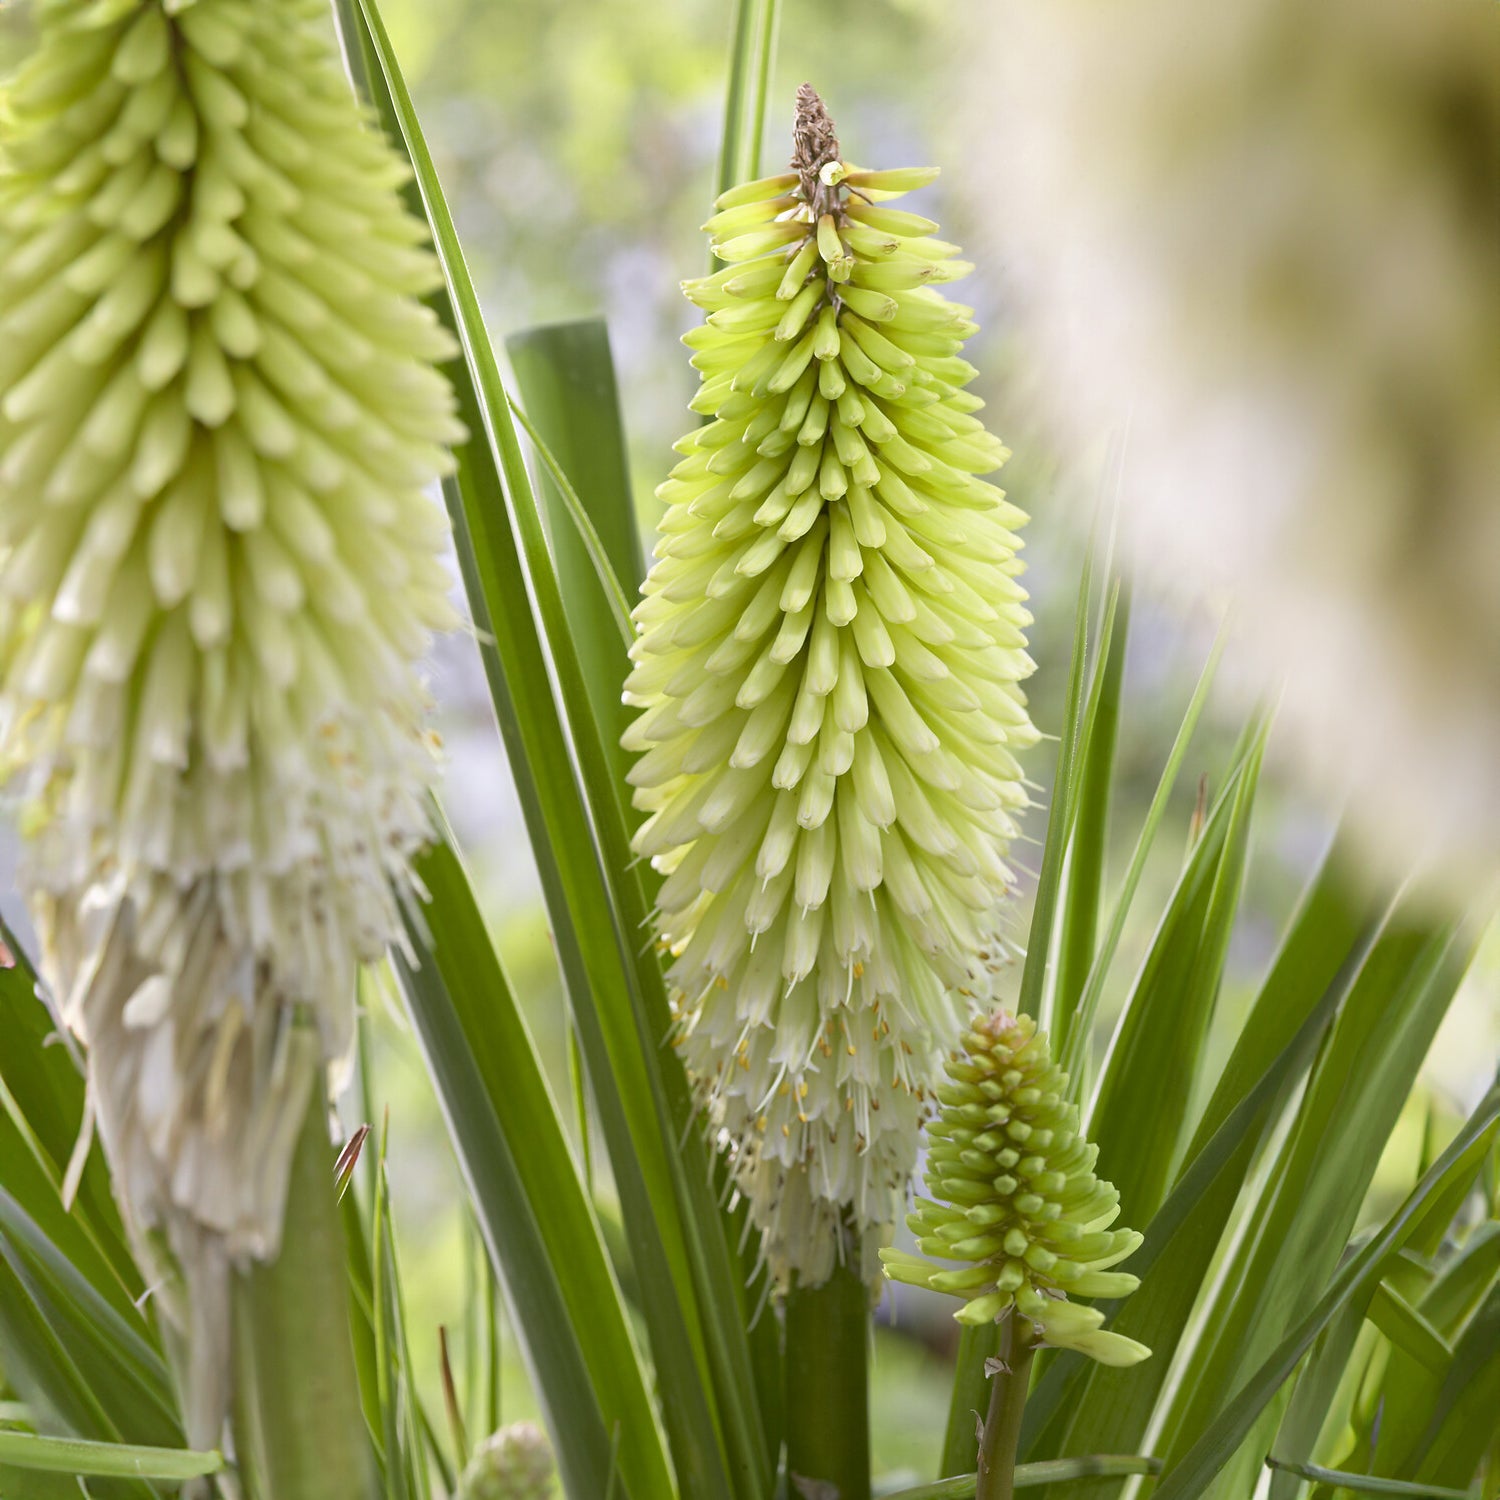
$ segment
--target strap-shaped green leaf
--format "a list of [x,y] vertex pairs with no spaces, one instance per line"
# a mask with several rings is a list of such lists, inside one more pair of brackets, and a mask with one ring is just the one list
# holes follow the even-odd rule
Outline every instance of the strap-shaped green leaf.
[[[1364,971],[1382,928],[1377,914],[1353,947],[1339,948],[1339,936],[1319,962],[1285,974],[1278,960],[1267,983],[1287,983],[1292,991],[1287,1003],[1302,1014],[1298,1028],[1223,1114],[1217,1128],[1195,1153],[1163,1206],[1145,1230],[1146,1240],[1131,1262],[1143,1285],[1125,1304],[1111,1326],[1153,1348],[1153,1359],[1130,1371],[1114,1371],[1066,1354],[1048,1370],[1028,1406],[1022,1454],[1121,1447],[1144,1440],[1171,1363],[1261,1142],[1311,1066],[1328,1027]],[[1304,925],[1321,919],[1323,901],[1308,899],[1294,924],[1283,951],[1311,952],[1299,935]],[[1340,873],[1325,867],[1315,885],[1343,879]]]
[[1095,955],[1103,894],[1125,658],[1129,635],[1129,597],[1117,578],[1109,588],[1080,739],[1074,819],[1065,874],[1055,982],[1046,1013],[1046,1028],[1058,1057],[1066,1051],[1074,1018]]
[[[1065,1485],[1088,1479],[1119,1479],[1161,1472],[1161,1460],[1150,1457],[1104,1455],[1091,1455],[1019,1465],[1015,1469],[1013,1479],[1015,1489],[1032,1489],[1050,1485]],[[977,1475],[968,1474],[900,1491],[887,1497],[887,1500],[972,1500],[976,1493]]]
[[1089,1133],[1100,1145],[1099,1174],[1118,1187],[1123,1212],[1131,1222],[1147,1222],[1156,1213],[1178,1169],[1194,1102],[1191,1083],[1200,1073],[1249,854],[1249,832],[1264,735],[1254,736],[1243,759],[1231,768],[1229,779],[1190,854],[1119,1023],[1089,1119]]
[[1468,1500],[1469,1491],[1435,1488],[1431,1486],[1331,1469],[1311,1464],[1282,1461],[1272,1458],[1266,1462],[1274,1470],[1360,1494],[1410,1497],[1414,1500]]
[[225,1462],[218,1452],[197,1452],[179,1449],[136,1446],[41,1436],[18,1432],[0,1431],[0,1464],[28,1470],[90,1477],[155,1479],[179,1482],[220,1472]]
[[1447,1370],[1452,1358],[1452,1351],[1432,1324],[1388,1283],[1383,1282],[1376,1287],[1368,1314],[1378,1328],[1395,1344],[1431,1371],[1441,1374]]
[[[143,1283],[131,1255],[110,1186],[108,1170],[96,1141],[80,1171],[68,1230],[57,1229],[46,1199],[61,1208],[61,1191],[84,1125],[85,1089],[81,1059],[72,1040],[58,1035],[55,1019],[36,994],[37,980],[29,959],[16,938],[0,924],[0,935],[14,962],[0,972],[0,1123],[0,1131],[12,1126],[17,1136],[0,1146],[0,1184],[17,1196],[101,1291],[123,1312],[141,1292]],[[17,1179],[23,1170],[22,1150],[45,1177],[50,1192],[22,1192]],[[31,1185],[40,1188],[40,1179],[32,1172]]]
[[[1161,1445],[1170,1468],[1224,1412],[1226,1398],[1272,1349],[1334,1275],[1382,1153],[1438,1026],[1468,965],[1469,947],[1449,928],[1432,929],[1420,918],[1397,915],[1366,965],[1332,1031],[1284,1142],[1214,1299],[1204,1314],[1203,1335],[1193,1352],[1183,1384],[1162,1415]],[[1250,1483],[1271,1443],[1275,1412],[1256,1413],[1258,1426],[1220,1487],[1231,1494]]]
[[508,1307],[551,1430],[568,1493],[603,1495],[610,1480],[612,1435],[619,1433],[620,1494],[640,1500],[675,1494],[645,1373],[601,1237],[530,1035],[458,860],[449,845],[439,844],[422,857],[418,871],[432,899],[424,912],[429,932],[412,931],[417,962],[394,961],[491,1255],[502,1271]]
[[1373,1285],[1388,1258],[1400,1249],[1420,1219],[1422,1208],[1449,1185],[1455,1174],[1471,1171],[1470,1151],[1477,1148],[1487,1149],[1500,1121],[1500,1086],[1498,1082],[1478,1105],[1449,1146],[1402,1205],[1360,1252],[1346,1260],[1314,1305],[1243,1384],[1177,1463],[1171,1466],[1155,1494],[1155,1500],[1194,1500],[1205,1493],[1216,1475],[1240,1449],[1266,1407],[1287,1380],[1316,1337],[1338,1310]]

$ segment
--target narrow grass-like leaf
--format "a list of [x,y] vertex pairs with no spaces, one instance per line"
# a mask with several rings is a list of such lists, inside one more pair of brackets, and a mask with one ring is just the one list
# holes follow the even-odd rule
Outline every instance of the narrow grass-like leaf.
[[[618,578],[614,575],[605,545],[584,503],[552,449],[521,406],[512,400],[511,407],[513,415],[526,434],[548,478],[564,505],[568,521],[586,552],[592,573],[605,597],[609,615],[622,643],[627,647],[633,638],[629,604]],[[555,530],[552,539],[554,548],[559,547]]]
[[384,1481],[386,1464],[383,1427],[378,1385],[379,1377],[374,1328],[375,1323],[373,1269],[367,1243],[365,1223],[355,1196],[347,1193],[340,1203],[346,1253],[346,1279],[351,1337],[361,1405],[377,1463]]
[[590,699],[504,388],[443,195],[373,0],[345,0],[361,47],[378,65],[371,73],[378,108],[412,161],[419,195],[447,278],[448,296],[437,299],[439,314],[457,333],[465,356],[451,371],[471,440],[458,450],[459,480],[445,487],[491,690],[536,858],[562,967],[642,1289],[642,1305],[680,1483],[687,1495],[759,1497],[770,1478],[733,1263],[712,1192],[702,1140],[689,1132],[692,1101],[680,1065],[665,1046],[670,1020],[659,964],[643,938],[649,906],[630,855],[626,807]]
[[389,1133],[388,1119],[383,1126],[376,1168],[374,1217],[372,1227],[377,1371],[388,1465],[388,1489],[391,1473],[399,1473],[401,1494],[411,1500],[430,1500],[431,1486],[423,1437],[432,1431],[419,1407],[412,1372],[387,1170]]
[[1069,846],[1059,937],[1056,980],[1049,1008],[1047,1027],[1056,1053],[1061,1054],[1071,1032],[1074,1015],[1095,955],[1106,868],[1111,801],[1125,659],[1128,641],[1129,602],[1117,579],[1111,586],[1100,636],[1099,659],[1090,687],[1080,745],[1077,792],[1073,830]]
[[1381,915],[1364,891],[1368,881],[1341,836],[1334,840],[1290,921],[1280,947],[1196,1129],[1187,1159],[1194,1159],[1246,1093],[1302,1027],[1314,1005]]
[[1492,1142],[1500,1116],[1500,1086],[1494,1085],[1417,1187],[1363,1249],[1345,1261],[1311,1309],[1227,1402],[1179,1461],[1171,1466],[1155,1494],[1155,1500],[1196,1500],[1237,1452],[1255,1427],[1260,1416],[1294,1370],[1324,1326],[1349,1301],[1374,1284],[1388,1258],[1403,1246],[1429,1200],[1444,1190],[1454,1173],[1471,1170],[1466,1154],[1479,1143]]
[[225,1462],[219,1453],[104,1443],[0,1431],[0,1463],[22,1469],[92,1477],[120,1477],[182,1481],[221,1472]]
[[442,843],[423,856],[418,871],[432,898],[425,914],[430,934],[412,933],[418,961],[394,960],[491,1256],[501,1271],[507,1304],[549,1426],[568,1494],[580,1497],[602,1494],[609,1481],[611,1432],[620,1427],[622,1492],[635,1500],[653,1500],[674,1492],[645,1373],[592,1211],[535,1048],[457,857]]
[[1368,1311],[1370,1319],[1390,1341],[1429,1370],[1441,1375],[1448,1369],[1453,1357],[1453,1352],[1430,1322],[1386,1282],[1378,1285]]
[[[627,635],[629,606],[646,572],[633,500],[617,382],[607,327],[602,319],[594,318],[532,327],[506,337],[506,351],[515,377],[520,406],[529,418],[528,435],[535,433],[550,450],[549,475],[560,493],[543,492],[550,536],[559,558],[559,577],[571,602],[574,584],[591,579],[603,588],[612,581],[618,600],[626,605]],[[572,489],[567,515],[583,551],[563,545],[568,536],[553,508]]]
[[[1014,1472],[1014,1488],[1018,1490],[1053,1485],[1064,1485],[1084,1479],[1122,1478],[1160,1473],[1161,1461],[1151,1457],[1092,1455],[1088,1456],[1018,1465]],[[977,1478],[974,1473],[899,1491],[886,1500],[974,1500]]]
[[[1330,1024],[1362,975],[1382,929],[1377,913],[1358,942],[1336,959],[1332,974],[1316,965],[1287,978],[1294,982],[1303,1018],[1300,1027],[1223,1118],[1217,1130],[1195,1154],[1163,1206],[1144,1231],[1146,1241],[1130,1262],[1141,1288],[1118,1306],[1104,1309],[1114,1329],[1153,1348],[1153,1359],[1129,1371],[1109,1369],[1075,1355],[1062,1354],[1047,1371],[1028,1404],[1021,1453],[1093,1451],[1143,1442],[1177,1348],[1262,1140],[1314,1061]],[[1320,904],[1309,900],[1289,934],[1282,953],[1303,951],[1302,926],[1320,913]],[[1283,975],[1279,960],[1273,967],[1267,987]]]
[[1457,1342],[1424,1434],[1400,1469],[1402,1476],[1434,1484],[1465,1485],[1472,1481],[1488,1443],[1500,1403],[1500,1287],[1494,1287]]
[[1369,1361],[1369,1348],[1376,1335],[1366,1329],[1364,1304],[1351,1300],[1319,1335],[1299,1375],[1278,1433],[1271,1457],[1278,1460],[1270,1483],[1270,1500],[1296,1500],[1303,1488],[1287,1467],[1312,1462],[1317,1455],[1318,1443],[1336,1410],[1341,1421],[1346,1419]]
[[[1204,1311],[1204,1334],[1165,1413],[1160,1445],[1170,1467],[1217,1420],[1227,1393],[1260,1361],[1333,1275],[1383,1150],[1437,1028],[1466,969],[1469,949],[1450,929],[1433,931],[1411,919],[1397,920],[1372,956],[1330,1035],[1289,1134],[1212,1303]],[[1235,1495],[1258,1473],[1272,1434],[1266,1430],[1239,1457],[1219,1488]]]
[[[9,931],[0,926],[0,936],[13,960],[10,967],[0,968],[0,1034],[6,1039],[0,1050],[0,1116],[8,1116],[25,1138],[25,1146],[60,1193],[85,1122],[85,1089],[81,1060],[71,1039],[60,1033],[49,1010],[36,995],[36,976],[23,949]],[[74,1257],[88,1271],[96,1286],[121,1309],[141,1293],[142,1281],[131,1254],[110,1186],[107,1166],[96,1143],[80,1172],[71,1217],[78,1231],[108,1263],[116,1285],[111,1288],[81,1253]],[[17,1158],[11,1150],[0,1151],[0,1185],[8,1186],[8,1168]],[[36,1213],[36,1202],[27,1204]]]
[[1144,820],[1104,936],[1094,956],[1092,967],[1074,1013],[1062,1059],[1063,1070],[1075,1081],[1075,1093],[1088,1074],[1085,1065],[1095,1017],[1136,892],[1188,748],[1204,708],[1228,636],[1221,631],[1198,680]]
[[1230,778],[1189,857],[1118,1025],[1089,1120],[1090,1136],[1100,1142],[1100,1174],[1118,1188],[1124,1213],[1134,1222],[1148,1222],[1160,1208],[1180,1163],[1194,1103],[1188,1081],[1200,1075],[1249,854],[1249,833],[1263,738],[1255,737],[1244,761],[1232,768]]
[[0,1335],[6,1369],[29,1399],[39,1399],[77,1436],[104,1441],[127,1441],[154,1446],[181,1445],[182,1437],[169,1373],[139,1316],[121,1314],[8,1194],[0,1191]]
[[1333,1486],[1359,1494],[1412,1497],[1412,1500],[1469,1500],[1470,1491],[1449,1489],[1325,1468],[1308,1463],[1297,1463],[1273,1458],[1266,1459],[1267,1467],[1305,1479]]
[[1048,974],[1068,840],[1075,811],[1076,784],[1075,767],[1080,758],[1080,744],[1090,648],[1088,620],[1092,599],[1094,552],[1092,543],[1084,561],[1078,596],[1063,723],[1049,809],[1041,869],[1036,890],[1017,1007],[1020,1014],[1039,1018]]

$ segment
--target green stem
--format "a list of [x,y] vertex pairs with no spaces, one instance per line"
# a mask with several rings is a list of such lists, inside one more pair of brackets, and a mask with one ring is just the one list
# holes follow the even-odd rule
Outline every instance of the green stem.
[[989,1378],[985,1373],[986,1361],[998,1354],[999,1328],[994,1322],[978,1326],[964,1326],[961,1335],[939,1474],[948,1478],[973,1474],[975,1462],[975,1422],[987,1404],[990,1392]]
[[858,1245],[850,1246],[829,1281],[815,1288],[792,1287],[786,1299],[785,1415],[788,1471],[793,1493],[832,1500],[871,1500],[868,1394],[868,1346],[871,1309],[869,1291],[858,1271]]
[[345,1247],[333,1176],[334,1154],[329,1143],[326,1099],[319,1079],[314,1087],[291,1170],[281,1252],[277,1260],[236,1274],[232,1293],[237,1384],[235,1418],[236,1451],[251,1500],[324,1500],[333,1495],[350,1500],[373,1500],[378,1493],[373,1457],[362,1411],[349,1317]]
[[994,1376],[989,1409],[979,1449],[977,1469],[976,1500],[1014,1500],[1016,1456],[1024,1408],[1028,1392],[1034,1346],[1030,1332],[1021,1328],[1013,1311],[1001,1326],[999,1359],[1001,1367]]

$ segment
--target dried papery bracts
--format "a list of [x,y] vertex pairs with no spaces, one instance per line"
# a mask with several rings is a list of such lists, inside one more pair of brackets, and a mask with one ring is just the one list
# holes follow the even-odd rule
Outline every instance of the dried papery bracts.
[[1124,1297],[1139,1285],[1135,1275],[1109,1270],[1143,1243],[1136,1230],[1110,1228],[1120,1214],[1119,1192],[1093,1174],[1098,1150],[1080,1135],[1077,1107],[1066,1102],[1067,1078],[1052,1060],[1046,1036],[1037,1032],[1033,1020],[999,1011],[974,1023],[964,1038],[964,1052],[947,1064],[949,1082],[938,1090],[942,1109],[930,1127],[926,1181],[932,1200],[920,1200],[907,1221],[923,1254],[963,1264],[951,1270],[908,1252],[887,1248],[880,1253],[889,1278],[965,1298],[956,1319],[978,1326],[1013,1315],[1029,1320],[1038,1338],[1112,1365],[1133,1365],[1151,1353],[1138,1342],[1102,1329],[1103,1315],[1073,1297]]
[[864,171],[844,162],[822,101],[806,86],[799,95],[793,171],[725,193],[708,228],[725,269],[684,289],[709,317],[687,340],[703,382],[692,408],[710,419],[677,444],[683,458],[659,493],[669,503],[637,621],[626,701],[642,710],[626,737],[638,807],[650,813],[635,842],[666,877],[657,904],[684,1056],[713,1126],[728,1146],[776,1275],[816,1285],[832,1272],[848,1224],[867,1246],[889,1230],[903,1200],[929,1095],[973,997],[986,998],[1002,951],[1002,902],[1013,881],[1005,856],[1027,798],[1017,754],[1036,740],[1019,683],[1031,672],[1015,530],[1025,517],[981,478],[1008,455],[975,415],[982,403],[964,389],[978,372],[960,356],[975,323],[938,289],[970,271],[927,219],[883,203],[934,178],[932,170]]
[[[450,625],[443,514],[424,493],[460,434],[446,383],[433,367],[451,343],[419,298],[437,282],[436,264],[398,194],[405,170],[361,114],[333,53],[325,6],[292,0],[39,0],[36,50],[4,93],[0,160],[0,748],[26,798],[24,878],[42,942],[43,968],[67,1022],[89,1045],[90,1094],[129,1219],[142,1232],[160,1226],[191,1280],[220,1285],[229,1262],[276,1252],[288,1166],[318,1061],[341,1057],[352,1039],[354,970],[398,933],[409,855],[425,840],[433,758],[417,664],[432,630]],[[316,1023],[314,1046],[292,1022],[302,1010]]]

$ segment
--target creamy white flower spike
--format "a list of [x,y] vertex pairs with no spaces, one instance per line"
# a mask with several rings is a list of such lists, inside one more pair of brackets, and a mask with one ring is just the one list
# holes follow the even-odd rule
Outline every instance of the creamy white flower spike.
[[353,971],[398,935],[408,856],[427,838],[426,794],[435,768],[417,665],[431,631],[450,626],[445,516],[424,492],[462,432],[435,362],[450,357],[450,340],[418,299],[437,283],[436,264],[398,194],[405,170],[358,108],[335,58],[324,5],[289,0],[39,0],[37,50],[4,93],[0,164],[0,748],[26,795],[27,880],[45,967],[65,1019],[89,1045],[91,1094],[128,1214],[140,1230],[166,1225],[175,1248],[212,1241],[220,1258],[269,1257],[277,1247],[287,1168],[308,1091],[307,1067],[294,1065],[293,1012],[307,1008],[328,1061],[346,1052],[353,1031]]
[[983,404],[963,389],[977,372],[958,355],[975,324],[935,288],[968,271],[925,218],[876,205],[933,179],[930,171],[864,172],[845,163],[821,100],[806,86],[799,94],[794,171],[727,192],[708,226],[726,270],[684,288],[709,321],[687,339],[704,382],[692,408],[715,419],[677,444],[684,457],[659,493],[669,504],[641,604],[625,701],[643,710],[627,735],[637,806],[651,813],[635,843],[666,877],[657,903],[686,1064],[730,1152],[777,1277],[815,1285],[830,1275],[850,1226],[876,1274],[872,1248],[894,1222],[914,1163],[920,1119],[973,996],[986,997],[1002,948],[1000,903],[1013,882],[1004,857],[1027,796],[1015,754],[1036,740],[1019,684],[1030,672],[1015,528],[1025,517],[981,479],[1008,455],[973,414]]

